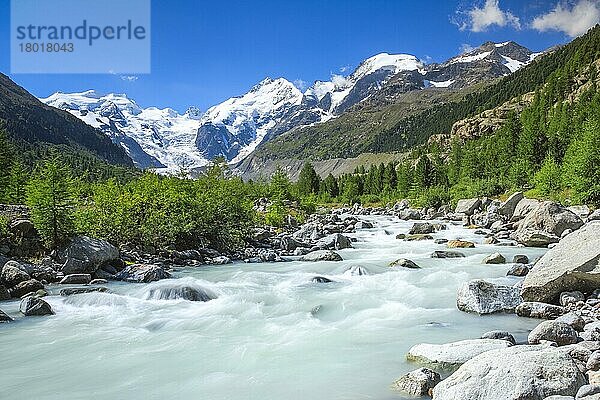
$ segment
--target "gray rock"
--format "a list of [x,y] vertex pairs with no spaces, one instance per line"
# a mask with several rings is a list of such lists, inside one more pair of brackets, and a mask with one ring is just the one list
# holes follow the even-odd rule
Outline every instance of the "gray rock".
[[473,280],[466,283],[459,289],[457,299],[457,306],[459,310],[466,312],[476,313],[481,315],[502,312],[512,313],[518,305],[523,302],[518,289],[511,286],[506,286],[498,285],[481,280]]
[[37,236],[37,232],[35,228],[33,223],[29,220],[25,219],[17,219],[12,221],[9,228],[10,232],[17,237],[22,238],[34,238]]
[[576,400],[600,400],[600,385],[593,385],[589,384],[580,387],[575,397]]
[[523,283],[522,296],[527,301],[553,301],[561,292],[578,290],[584,292],[592,291],[600,286],[600,222],[593,222],[586,225],[565,238],[555,247],[547,252],[536,264],[534,269],[528,274]]
[[462,253],[457,251],[444,251],[438,250],[440,251],[434,251],[431,256],[431,258],[461,258],[466,256]]
[[343,261],[342,257],[337,253],[333,251],[329,250],[316,250],[318,251],[313,251],[301,257],[300,261],[314,262],[323,261]]
[[561,235],[566,229],[577,230],[583,225],[583,221],[575,214],[557,203],[551,202],[543,202],[530,212],[524,220],[519,225],[515,233],[515,239],[519,242],[526,245],[534,245],[533,242],[540,242],[536,246],[541,246],[542,238],[545,234],[545,245],[557,242]]
[[590,208],[586,205],[573,205],[575,206],[571,206],[567,207],[567,209],[577,215],[582,219],[587,218],[590,213]]
[[359,221],[354,225],[355,229],[370,229],[374,227],[372,223],[367,221]]
[[516,192],[510,196],[507,200],[498,207],[498,213],[506,217],[510,220],[514,213],[515,209],[517,205],[524,197],[523,192]]
[[529,344],[538,344],[544,340],[554,342],[560,346],[577,343],[578,337],[577,332],[570,326],[564,322],[548,321],[544,321],[533,329],[528,336],[528,340]]
[[574,304],[580,301],[585,301],[585,297],[582,292],[577,291],[574,291],[570,292],[562,292],[559,297],[559,301],[562,307],[566,306],[570,304]]
[[403,258],[401,258],[394,261],[389,264],[390,267],[399,267],[411,269],[420,269],[421,267],[419,266],[411,260]]
[[15,286],[20,283],[28,280],[32,278],[25,272],[19,268],[19,263],[15,261],[8,261],[3,267],[0,274],[0,278],[9,288]]
[[54,314],[54,313],[50,305],[45,301],[40,298],[34,297],[27,297],[21,301],[20,306],[20,312],[26,316],[39,316],[50,315]]
[[9,290],[11,297],[15,298],[19,298],[26,294],[31,293],[44,288],[42,283],[34,279],[29,279],[29,280],[21,282]]
[[493,253],[493,254],[486,256],[482,261],[483,264],[502,264],[506,263],[506,260],[504,256],[499,253]]
[[587,220],[590,221],[599,221],[600,219],[600,208],[595,210],[588,216]]
[[412,209],[407,209],[403,210],[398,213],[398,217],[403,220],[421,220],[423,216],[422,215],[420,211]]
[[472,215],[481,205],[481,200],[478,198],[473,198],[471,199],[465,199],[459,200],[455,209],[455,213],[461,213],[467,215]]
[[496,331],[491,331],[484,333],[481,337],[481,339],[494,339],[505,340],[515,345],[516,341],[513,335],[506,331],[494,330]]
[[529,259],[527,255],[515,255],[513,258],[513,263],[520,264],[529,264]]
[[115,276],[116,280],[121,280],[129,282],[147,283],[172,277],[169,273],[159,266],[148,264],[134,264],[128,266]]
[[192,301],[206,302],[217,298],[217,295],[211,291],[205,288],[192,286],[182,286],[176,282],[171,282],[167,285],[159,284],[159,286],[151,288],[148,292],[147,299],[160,300],[175,300],[180,299]]
[[515,308],[515,312],[518,316],[525,317],[544,319],[553,319],[557,318],[565,313],[565,311],[563,307],[558,306],[550,304],[538,302],[524,302]]
[[335,233],[324,238],[318,241],[317,246],[323,249],[335,250],[339,250],[353,247],[349,238],[339,233]]
[[59,283],[62,284],[88,284],[90,283],[92,278],[90,274],[69,274],[64,277]]
[[0,323],[6,322],[10,322],[14,320],[4,312],[1,309],[0,311]]
[[541,399],[554,395],[574,396],[579,387],[586,382],[585,377],[579,370],[570,356],[555,348],[539,346],[518,346],[486,352],[468,361],[453,374],[435,387],[433,400],[530,400]]
[[409,234],[427,234],[434,233],[435,229],[433,224],[428,222],[417,222],[415,223],[414,223],[409,232]]
[[596,371],[600,370],[600,350],[595,350],[590,356],[587,361],[586,365],[586,369]]
[[317,277],[313,277],[311,280],[312,283],[317,283],[322,284],[333,283],[334,281],[328,278],[321,276],[315,276]]
[[61,296],[69,296],[79,294],[83,294],[100,292],[100,293],[109,291],[106,287],[88,287],[84,288],[71,288],[63,289],[59,292]]
[[524,218],[532,211],[539,206],[540,202],[539,200],[523,198],[522,200],[518,202],[516,207],[510,220],[514,222],[514,221],[518,221]]
[[516,276],[521,277],[525,276],[529,273],[530,269],[528,265],[522,264],[516,264],[511,267],[507,273],[508,276]]
[[420,368],[404,375],[394,382],[392,388],[398,391],[415,396],[421,396],[428,395],[433,388],[442,380],[439,374],[427,368]]
[[513,345],[509,342],[504,340],[488,339],[477,339],[473,340],[466,340],[444,344],[419,344],[412,347],[407,354],[407,360],[419,363],[442,369],[455,369],[469,360],[485,352],[492,350],[503,349]]
[[85,236],[79,236],[72,239],[70,243],[58,252],[58,259],[63,262],[62,271],[65,275],[72,274],[92,274],[103,265],[115,261],[119,259],[119,251],[117,248],[106,241]]
[[585,320],[580,316],[573,312],[569,312],[569,313],[563,315],[555,319],[556,322],[562,322],[567,324],[577,331],[582,331],[584,328],[585,324]]
[[88,284],[93,285],[97,285],[106,284],[109,282],[105,279],[100,279],[96,278],[98,279],[94,279]]

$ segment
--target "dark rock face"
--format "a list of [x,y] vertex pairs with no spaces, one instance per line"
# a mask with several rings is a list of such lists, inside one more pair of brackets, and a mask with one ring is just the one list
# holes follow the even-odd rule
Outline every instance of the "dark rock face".
[[409,234],[427,234],[434,233],[435,231],[434,225],[428,222],[416,222],[418,223],[414,223],[409,232]]
[[26,316],[36,316],[53,315],[54,313],[50,305],[42,299],[34,297],[27,297],[21,301],[20,308],[20,312]]
[[9,290],[9,292],[13,298],[19,298],[26,294],[31,293],[44,288],[42,283],[34,279],[29,279],[18,284]]
[[1,285],[0,286],[0,301],[10,300],[11,297],[9,291],[7,290],[5,286]]
[[129,282],[142,283],[147,283],[172,277],[169,273],[159,266],[147,264],[135,264],[128,266],[116,275],[116,279]]

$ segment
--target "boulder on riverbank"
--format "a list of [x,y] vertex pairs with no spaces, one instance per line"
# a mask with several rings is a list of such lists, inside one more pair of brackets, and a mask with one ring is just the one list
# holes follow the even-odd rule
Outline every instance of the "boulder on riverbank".
[[466,340],[444,344],[419,344],[412,347],[407,354],[407,360],[427,365],[435,368],[452,370],[457,368],[472,358],[478,355],[491,350],[504,349],[513,345],[506,340],[488,339],[476,339],[472,340]]
[[577,343],[578,339],[577,332],[569,325],[563,322],[551,321],[544,321],[532,330],[528,336],[528,340],[529,344],[539,344],[543,341],[548,341],[555,342],[557,345],[562,346]]
[[462,311],[481,315],[502,312],[512,313],[518,305],[522,303],[519,289],[509,286],[498,285],[482,280],[473,280],[466,283],[459,289],[457,297],[457,308]]
[[77,236],[64,248],[59,251],[58,256],[58,260],[64,263],[62,267],[62,271],[65,275],[72,274],[92,274],[102,266],[111,262],[119,260],[119,250],[114,246],[106,241],[85,236]]
[[515,308],[515,313],[519,316],[524,317],[544,319],[553,319],[557,318],[565,313],[565,309],[562,307],[556,305],[539,302],[524,302]]
[[561,292],[578,290],[583,292],[592,291],[600,286],[600,222],[595,221],[588,224],[564,238],[557,246],[549,250],[535,265],[524,280],[521,294],[526,301],[534,301],[543,302],[556,300]]
[[549,396],[556,395],[574,396],[579,388],[586,383],[585,377],[579,370],[576,364],[568,354],[555,348],[539,346],[518,346],[486,352],[468,361],[449,377],[436,386],[433,392],[433,400],[474,400],[543,399]]
[[394,261],[389,264],[390,267],[399,267],[411,269],[420,269],[421,267],[411,260],[405,258],[401,258]]
[[440,375],[434,371],[426,368],[420,368],[404,375],[394,382],[392,386],[392,389],[414,396],[422,396],[429,395],[430,391],[441,381]]
[[482,261],[483,264],[502,264],[506,263],[506,259],[505,258],[502,254],[498,253],[494,253],[485,257]]
[[547,201],[540,204],[527,215],[520,223],[514,235],[514,239],[527,246],[540,247],[544,247],[551,243],[557,242],[565,230],[569,229],[572,231],[579,229],[583,224],[581,218],[569,210],[554,202]]

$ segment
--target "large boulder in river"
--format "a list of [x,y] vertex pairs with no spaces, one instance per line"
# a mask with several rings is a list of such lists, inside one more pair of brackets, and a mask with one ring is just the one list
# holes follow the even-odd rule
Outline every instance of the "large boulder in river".
[[[533,246],[543,246],[545,241],[538,243],[539,238],[532,240],[532,235],[547,235],[548,239],[550,243],[558,241],[553,238],[560,238],[563,232],[568,229],[574,231],[580,228],[583,224],[581,218],[569,210],[554,202],[548,201],[540,204],[526,216],[524,220],[520,222],[514,236],[517,241],[523,244]],[[546,241],[545,245],[549,244]]]
[[32,296],[29,296],[22,300],[20,306],[20,312],[26,316],[39,316],[50,315],[54,314],[54,313],[50,305],[45,301],[40,298]]
[[600,221],[595,221],[587,224],[582,228],[568,235],[553,248],[548,251],[535,265],[524,280],[521,294],[526,301],[535,301],[544,302],[551,301],[557,298],[561,292],[577,290],[583,292],[592,291],[600,286]]
[[156,300],[177,300],[179,299],[191,301],[206,302],[217,298],[217,295],[208,289],[195,285],[183,285],[177,282],[177,280],[172,280],[172,282],[168,282],[168,284],[164,284],[161,282],[156,286],[149,288],[146,298]]
[[472,215],[481,205],[481,200],[478,198],[473,198],[471,199],[463,199],[459,200],[455,209],[455,213],[458,213],[468,215]]
[[472,358],[478,355],[491,350],[504,349],[513,345],[506,340],[486,339],[477,339],[473,340],[466,340],[444,344],[419,344],[412,347],[407,354],[407,360],[442,369],[455,369]]
[[147,283],[169,278],[172,276],[160,266],[148,264],[134,264],[128,266],[118,273],[115,277],[117,280],[121,280],[129,282],[142,283]]
[[519,346],[486,352],[468,361],[449,377],[435,387],[433,395],[433,400],[540,400],[553,395],[561,395],[574,396],[579,388],[586,383],[585,377],[579,370],[576,364],[568,354],[554,347],[539,346]]
[[409,232],[409,234],[427,234],[434,233],[436,229],[435,228],[433,224],[428,222],[418,222],[414,223]]
[[334,233],[318,241],[317,244],[320,248],[325,249],[339,250],[353,247],[349,238],[339,233]]
[[58,257],[64,264],[61,271],[66,275],[71,274],[92,274],[98,270],[102,266],[119,259],[119,250],[114,246],[106,241],[85,236],[79,236],[72,239],[70,243],[58,253]]
[[37,280],[34,279],[30,279],[25,281],[21,282],[9,290],[11,297],[15,298],[19,298],[29,293],[36,292],[36,291],[44,288],[43,284]]
[[337,253],[333,251],[329,250],[316,250],[318,251],[313,251],[301,257],[300,261],[316,262],[319,261],[343,261],[342,257]]
[[518,221],[524,218],[532,211],[539,206],[540,202],[539,200],[533,199],[524,198],[518,202],[515,208],[512,216],[510,220],[514,222],[514,221]]
[[459,289],[457,299],[457,305],[458,309],[465,312],[476,313],[481,315],[502,312],[512,313],[518,305],[523,302],[518,289],[511,286],[498,285],[482,280],[473,280],[466,283]]

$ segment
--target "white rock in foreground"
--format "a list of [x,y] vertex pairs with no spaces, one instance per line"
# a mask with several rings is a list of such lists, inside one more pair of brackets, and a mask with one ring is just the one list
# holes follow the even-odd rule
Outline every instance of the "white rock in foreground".
[[469,360],[485,352],[493,350],[504,349],[513,345],[507,341],[495,339],[477,339],[473,340],[466,340],[444,344],[419,344],[412,347],[407,354],[407,360],[429,365],[441,369],[455,369]]
[[554,395],[561,395],[574,396],[577,392],[578,388],[586,383],[585,376],[580,372],[575,363],[569,355],[552,347],[538,346],[515,346],[510,348],[486,352],[468,361],[449,377],[436,386],[433,391],[433,400],[531,400],[542,399]]

